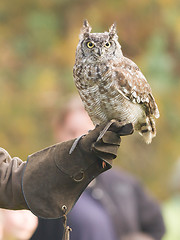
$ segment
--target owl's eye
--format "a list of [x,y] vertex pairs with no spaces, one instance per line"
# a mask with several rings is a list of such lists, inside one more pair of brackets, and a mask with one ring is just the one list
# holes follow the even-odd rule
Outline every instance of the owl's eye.
[[106,48],[109,48],[111,45],[110,41],[109,43],[108,41],[105,45]]
[[88,48],[93,48],[95,46],[92,42],[88,42],[87,45]]

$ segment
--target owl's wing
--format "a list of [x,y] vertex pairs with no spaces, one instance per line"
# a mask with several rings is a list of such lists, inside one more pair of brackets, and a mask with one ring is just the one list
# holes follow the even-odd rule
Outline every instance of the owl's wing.
[[114,84],[115,88],[129,100],[133,102],[134,103],[143,104],[147,113],[147,115],[153,115],[157,118],[159,117],[159,113],[157,105],[154,98],[152,94],[151,88],[146,79],[136,64],[128,58],[125,57],[121,59],[120,58],[119,62],[113,63],[113,73],[114,73],[112,77]]

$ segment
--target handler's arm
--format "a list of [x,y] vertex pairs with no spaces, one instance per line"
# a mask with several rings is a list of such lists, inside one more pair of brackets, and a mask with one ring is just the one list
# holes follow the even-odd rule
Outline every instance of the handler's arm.
[[0,207],[2,208],[15,209],[26,209],[27,207],[26,203],[23,196],[21,189],[21,181],[24,168],[26,163],[22,162],[19,158],[11,158],[7,151],[0,147]]
[[[117,122],[116,121],[100,140],[96,142],[97,138],[104,127],[105,126],[101,125],[81,139],[73,152],[69,155],[69,151],[74,141],[74,140],[53,145],[29,156],[27,162],[23,162],[18,158],[11,158],[7,152],[4,149],[0,148],[0,207],[12,209],[30,209],[35,215],[46,218],[57,218],[63,215],[62,207],[66,205],[68,213],[91,180],[101,173],[111,168],[109,162],[116,157],[118,148],[120,144],[120,136],[131,134],[133,131],[132,124],[123,125]],[[106,162],[104,169],[102,166],[102,161]]]
[[14,209],[25,209],[28,207],[27,206],[22,193],[21,182],[22,177],[25,166],[26,163],[21,160],[18,158],[11,158],[7,151],[0,147],[0,206],[1,208]]

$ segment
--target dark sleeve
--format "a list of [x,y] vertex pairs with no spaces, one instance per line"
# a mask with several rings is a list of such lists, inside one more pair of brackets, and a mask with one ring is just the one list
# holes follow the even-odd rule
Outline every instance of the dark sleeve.
[[25,167],[25,163],[21,160],[18,158],[11,158],[7,151],[2,148],[0,148],[0,206],[1,208],[14,209],[28,209],[23,196],[22,192],[21,183],[23,171]]
[[140,184],[137,184],[136,188],[138,207],[139,205],[138,212],[140,221],[139,221],[141,226],[140,227],[142,231],[143,232],[150,235],[151,236],[156,240],[161,240],[165,232],[165,227],[161,211],[160,207],[157,201],[152,197],[144,190]]
[[63,235],[63,227],[62,218],[54,219],[45,219],[39,218],[38,221],[38,226],[36,230],[30,240],[40,240],[38,239],[48,240],[52,239],[54,240],[58,240],[62,239]]

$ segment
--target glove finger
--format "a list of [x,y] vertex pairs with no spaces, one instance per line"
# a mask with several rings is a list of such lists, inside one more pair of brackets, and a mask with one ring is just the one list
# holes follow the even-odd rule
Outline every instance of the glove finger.
[[121,139],[119,135],[117,133],[109,131],[108,130],[102,138],[102,142],[104,143],[116,145],[120,146]]
[[99,142],[95,142],[97,143],[94,143],[92,147],[93,151],[95,150],[97,152],[107,153],[117,155],[117,152],[119,147],[118,145],[104,144],[103,142],[103,144]]
[[95,149],[93,149],[93,150],[96,155],[97,156],[101,159],[105,161],[109,161],[115,159],[117,156],[117,154],[113,153],[115,154],[109,153],[100,152]]

